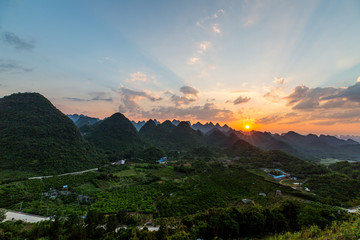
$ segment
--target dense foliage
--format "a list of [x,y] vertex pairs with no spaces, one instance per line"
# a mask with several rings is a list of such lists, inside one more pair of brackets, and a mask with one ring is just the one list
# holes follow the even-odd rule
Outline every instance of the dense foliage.
[[37,172],[43,174],[61,173],[87,169],[101,165],[104,161],[104,156],[94,149],[94,147],[82,138],[78,129],[69,118],[58,110],[45,98],[39,94],[35,93],[22,93],[20,94],[14,94],[0,99],[0,169],[6,169]]
[[143,145],[142,141],[139,136],[136,129],[132,124],[125,116],[120,113],[115,113],[110,117],[104,120],[93,126],[90,132],[85,135],[85,138],[107,154],[110,160],[117,160],[121,158],[134,156],[136,151],[142,149]]

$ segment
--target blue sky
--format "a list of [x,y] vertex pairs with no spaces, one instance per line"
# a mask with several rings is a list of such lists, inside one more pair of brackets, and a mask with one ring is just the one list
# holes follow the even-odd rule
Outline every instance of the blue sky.
[[82,113],[103,118],[119,110],[133,120],[156,118],[160,120],[177,118],[182,120],[222,122],[239,129],[250,123],[254,129],[276,131],[296,130],[305,133],[311,132],[360,134],[359,120],[360,116],[360,86],[357,82],[360,76],[360,1],[275,1],[73,1],[14,1],[2,0],[0,6],[0,96],[26,91],[39,92],[50,99],[64,113]]

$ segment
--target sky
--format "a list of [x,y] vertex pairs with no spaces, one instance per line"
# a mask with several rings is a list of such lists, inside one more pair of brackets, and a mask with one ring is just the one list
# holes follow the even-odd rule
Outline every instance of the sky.
[[115,1],[83,0],[41,1],[1,0],[0,5],[0,97],[19,92],[40,92],[65,114],[83,114],[94,117],[105,118],[119,111],[132,120],[156,119],[160,121],[168,119],[189,120],[193,123],[220,122],[242,131],[247,124],[251,130],[267,131],[280,133],[292,130],[300,133],[360,135],[360,0],[335,1],[248,0],[194,0]]

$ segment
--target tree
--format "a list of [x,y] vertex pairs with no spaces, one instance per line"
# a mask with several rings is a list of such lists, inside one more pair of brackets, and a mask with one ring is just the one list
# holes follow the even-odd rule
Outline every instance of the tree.
[[0,209],[0,222],[2,222],[6,217],[6,210],[2,209]]

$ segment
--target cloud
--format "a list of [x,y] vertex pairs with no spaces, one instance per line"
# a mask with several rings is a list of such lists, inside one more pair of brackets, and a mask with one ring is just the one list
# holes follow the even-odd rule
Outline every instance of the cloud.
[[[260,124],[271,124],[277,122],[278,122],[285,119],[286,120],[292,119],[299,116],[296,113],[292,112],[284,114],[270,115],[266,116],[257,120],[256,122]],[[291,124],[299,121],[293,121],[291,122],[286,122],[286,124]]]
[[285,83],[285,79],[280,77],[276,77],[273,82],[279,85],[283,85]]
[[64,97],[64,99],[72,101],[83,102],[91,101],[89,99],[85,99],[72,97]]
[[338,95],[339,96],[334,96],[332,97],[339,98],[346,98],[346,100],[348,100],[360,103],[360,82],[357,82],[356,84],[345,89],[341,91]]
[[145,99],[149,100],[153,102],[162,100],[162,98],[157,96],[152,95],[150,92],[146,91],[137,91],[127,88],[123,87],[120,87],[117,91],[117,92],[120,96],[122,102],[119,106],[119,111],[124,113],[127,112],[137,112],[142,108],[138,105],[137,101],[142,100],[140,99]]
[[13,73],[30,72],[34,70],[31,68],[27,68],[20,65],[12,61],[10,61],[0,60],[0,72],[9,72]]
[[80,98],[72,97],[64,97],[64,99],[72,101],[83,102],[100,101],[112,102],[113,101],[112,97],[108,96],[110,94],[106,92],[92,92],[88,94],[92,97],[89,99]]
[[3,41],[11,45],[16,49],[21,50],[32,50],[35,46],[34,41],[29,41],[22,39],[15,34],[11,32],[4,32],[2,35],[2,37]]
[[203,54],[211,45],[211,43],[207,41],[204,41],[200,43],[199,46],[200,49],[197,51],[199,54]]
[[332,88],[334,87],[320,88],[321,87],[311,89],[303,85],[301,86],[297,86],[290,95],[286,97],[288,101],[287,105],[290,106],[294,109],[302,110],[306,111],[310,111],[317,108],[324,108],[328,109],[333,108],[342,107],[349,104],[347,100],[360,102],[360,82],[352,86],[345,88]]
[[166,119],[171,119],[176,118],[186,120],[203,120],[210,121],[208,120],[215,121],[229,121],[234,120],[234,114],[231,110],[217,108],[214,103],[205,103],[204,105],[194,106],[189,107],[185,108],[171,107],[160,107],[153,109],[149,112],[143,115],[149,118]]
[[103,101],[112,102],[113,100],[111,96],[109,96],[109,93],[105,92],[90,92],[89,94],[92,98],[91,97],[91,101]]
[[226,13],[225,10],[221,9],[220,9],[213,13],[213,14],[202,19],[197,22],[196,21],[196,26],[201,27],[201,28],[209,31],[214,32],[217,34],[220,34],[221,32],[220,26],[219,24],[219,20],[224,17]]
[[187,63],[188,64],[194,64],[199,61],[199,58],[197,57],[191,57]]
[[221,33],[221,29],[219,28],[219,24],[213,24],[212,28],[213,32],[220,34]]
[[168,95],[169,99],[176,105],[172,106],[160,106],[157,103],[155,107],[143,106],[139,104],[139,100],[144,99],[149,100],[154,103],[163,99],[162,98],[154,95],[147,91],[136,91],[125,87],[121,87],[116,91],[119,95],[121,99],[121,103],[118,108],[120,112],[125,113],[129,116],[135,118],[146,118],[169,119],[177,118],[185,120],[208,120],[210,119],[214,121],[227,121],[234,120],[234,113],[230,110],[218,108],[213,102],[208,102],[203,105],[185,106],[198,100],[199,91],[193,87],[189,86],[183,86],[178,90],[183,96],[179,96],[170,91],[165,92],[164,94]]
[[269,101],[275,103],[277,103],[282,100],[283,92],[282,93],[283,86],[285,83],[286,82],[284,78],[279,77],[275,77],[273,81],[276,85],[276,86],[271,87],[268,91],[263,97]]
[[171,100],[176,106],[187,105],[198,100],[198,95],[199,91],[196,89],[192,87],[188,86],[184,86],[179,89],[179,90],[183,95],[184,96],[179,96],[169,91],[166,93],[170,94],[171,98]]
[[204,41],[199,44],[197,52],[195,53],[193,57],[189,58],[188,62],[186,63],[189,64],[193,64],[199,62],[200,58],[201,55],[205,53],[205,52],[211,45],[211,43],[207,41]]
[[197,97],[197,96],[199,92],[199,91],[192,87],[188,86],[184,86],[180,88],[180,92],[181,92],[186,95],[193,95]]
[[239,97],[234,100],[235,101],[230,101],[230,100],[226,102],[231,102],[235,105],[236,105],[248,102],[252,99],[248,97],[244,97],[240,96]]
[[141,72],[133,72],[135,73],[130,73],[130,78],[129,78],[124,81],[129,82],[133,82],[137,81],[146,82],[148,81],[147,75],[145,73]]
[[218,18],[223,16],[225,14],[225,10],[221,9],[220,8],[217,12],[212,15],[213,20],[214,19],[218,19]]

